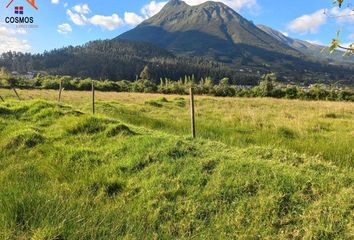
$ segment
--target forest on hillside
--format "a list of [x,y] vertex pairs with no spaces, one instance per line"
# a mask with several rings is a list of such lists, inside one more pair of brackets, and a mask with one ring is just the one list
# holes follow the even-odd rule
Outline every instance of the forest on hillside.
[[88,43],[82,46],[74,47],[71,46],[38,54],[18,53],[10,52],[2,54],[0,58],[0,66],[4,67],[8,70],[23,73],[37,71],[42,71],[54,75],[67,75],[84,78],[89,77],[97,79],[124,80],[122,79],[131,81],[136,79],[144,67],[148,64],[151,74],[151,79],[158,83],[161,76],[176,79],[186,75],[193,75],[199,78],[209,76],[216,79],[227,77],[237,80],[241,83],[256,84],[256,78],[250,74],[243,73],[222,64],[207,59],[176,56],[169,51],[144,43],[134,43],[126,41],[110,41],[96,41]]
[[269,64],[253,66],[247,59],[240,59],[240,65],[229,65],[217,62],[207,58],[180,56],[163,49],[150,44],[126,41],[122,40],[106,40],[90,42],[84,45],[75,47],[71,46],[44,52],[41,54],[36,54],[9,52],[3,53],[0,57],[0,67],[3,67],[12,72],[16,72],[21,74],[29,72],[42,73],[52,75],[68,75],[81,78],[108,79],[112,81],[124,80],[133,81],[137,80],[141,71],[148,65],[151,77],[150,80],[159,84],[160,78],[179,79],[185,76],[193,76],[197,79],[210,77],[216,83],[221,79],[225,77],[229,78],[232,84],[241,85],[257,85],[261,76],[266,73],[271,72],[276,72],[278,76],[278,80],[282,82],[295,83],[305,85],[316,83],[330,84],[338,81],[344,85],[353,85],[353,70],[341,68],[338,66],[325,66],[320,64],[308,66],[295,66],[289,65],[284,68],[280,66],[273,71]]

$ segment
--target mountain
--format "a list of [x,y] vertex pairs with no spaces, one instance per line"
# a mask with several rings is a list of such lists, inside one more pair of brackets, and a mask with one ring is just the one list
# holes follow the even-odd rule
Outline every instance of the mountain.
[[284,34],[267,26],[263,25],[257,25],[258,29],[259,28],[274,38],[283,43],[299,51],[308,56],[312,56],[316,59],[322,60],[326,60],[331,62],[344,63],[354,63],[354,56],[343,56],[344,52],[336,50],[332,55],[327,51],[323,52],[322,50],[326,47],[321,45],[320,45],[301,40],[297,39],[294,39],[284,35]]
[[351,79],[352,67],[347,64],[333,64],[331,59],[317,57],[321,52],[322,48],[300,40],[296,41],[285,36],[269,28],[257,26],[243,17],[225,4],[218,2],[207,2],[192,7],[180,0],[171,0],[164,6],[160,12],[143,22],[135,28],[120,35],[116,39],[150,43],[169,50],[180,56],[197,56],[226,64],[235,69],[248,72],[256,76],[265,72],[275,72],[289,82],[310,81],[327,81],[340,78]]
[[210,57],[215,60],[223,62],[234,62],[241,61],[258,64],[265,61],[275,61],[294,58],[304,58],[303,54],[299,51],[280,41],[263,31],[251,22],[244,18],[232,9],[224,4],[219,2],[208,2],[195,6],[190,6],[184,2],[179,0],[170,0],[159,13],[143,22],[135,28],[117,37],[119,39],[148,42],[170,50],[179,54],[188,55]]

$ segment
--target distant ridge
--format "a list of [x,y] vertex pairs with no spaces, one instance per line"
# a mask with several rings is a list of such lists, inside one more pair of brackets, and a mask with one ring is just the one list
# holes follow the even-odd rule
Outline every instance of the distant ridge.
[[264,31],[273,37],[277,39],[283,43],[309,56],[311,56],[315,58],[316,59],[340,62],[354,63],[354,56],[343,56],[344,52],[336,50],[333,54],[331,54],[327,51],[321,51],[326,47],[321,45],[320,45],[301,40],[297,39],[294,39],[286,36],[282,33],[267,26],[263,25],[257,25],[260,29]]

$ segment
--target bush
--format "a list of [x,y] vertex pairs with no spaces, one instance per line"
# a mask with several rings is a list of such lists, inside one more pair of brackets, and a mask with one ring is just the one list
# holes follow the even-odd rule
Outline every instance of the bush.
[[157,90],[158,89],[156,85],[152,82],[148,80],[139,80],[130,84],[130,91],[133,92],[138,92],[151,93],[155,93]]
[[[354,101],[354,91],[349,89],[334,88],[318,84],[312,86],[308,89],[295,86],[290,86],[284,87],[276,84],[276,76],[273,74],[267,74],[262,76],[260,84],[251,88],[241,88],[235,85],[231,85],[229,78],[224,78],[220,80],[219,84],[214,85],[213,79],[209,78],[201,79],[197,84],[194,78],[186,76],[183,80],[174,81],[169,79],[161,79],[159,86],[150,80],[142,79],[134,82],[130,82],[125,80],[113,82],[108,80],[100,81],[95,80],[95,86],[97,90],[103,91],[126,92],[156,93],[171,94],[177,94],[184,95],[189,94],[189,89],[193,84],[195,94],[206,94],[223,97],[231,97],[235,96],[244,97],[268,97],[294,99],[315,100],[346,101]],[[14,86],[24,88],[29,88],[58,89],[61,81],[65,89],[72,90],[91,90],[93,80],[89,78],[85,79],[75,78],[68,76],[48,76],[38,75],[35,79],[30,81],[19,78],[7,77],[0,78],[0,85],[6,87]],[[150,103],[158,107],[159,103]]]

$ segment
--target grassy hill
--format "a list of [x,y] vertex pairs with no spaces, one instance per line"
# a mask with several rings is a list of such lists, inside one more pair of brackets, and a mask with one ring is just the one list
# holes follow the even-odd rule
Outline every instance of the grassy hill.
[[[65,105],[44,100],[8,101],[0,105],[0,239],[163,239],[268,238],[287,239],[292,238],[337,239],[350,239],[353,233],[352,205],[353,201],[353,151],[341,145],[350,145],[353,132],[353,108],[351,103],[315,103],[308,103],[308,108],[302,109],[303,101],[278,101],[276,106],[270,99],[237,99],[197,98],[198,140],[187,138],[188,108],[186,100],[171,95],[165,99],[155,95],[98,93],[98,116],[89,115],[88,93],[65,92]],[[311,142],[313,137],[319,141],[318,149],[296,149],[297,138]],[[331,154],[315,154],[326,150],[321,148],[321,138],[333,139],[333,143],[328,141],[328,151],[332,152],[331,143],[337,147],[340,159]],[[55,92],[20,91],[24,99],[41,97],[51,99]],[[316,130],[303,132],[296,128],[301,126],[305,129],[317,121],[324,123]],[[288,110],[287,121],[275,126]],[[286,143],[275,142],[275,134]],[[244,110],[239,113],[234,110],[235,105]],[[10,94],[1,90],[1,94],[7,98]],[[268,134],[270,138],[259,140]],[[222,112],[229,108],[228,115]],[[210,119],[205,117],[209,110]]]

